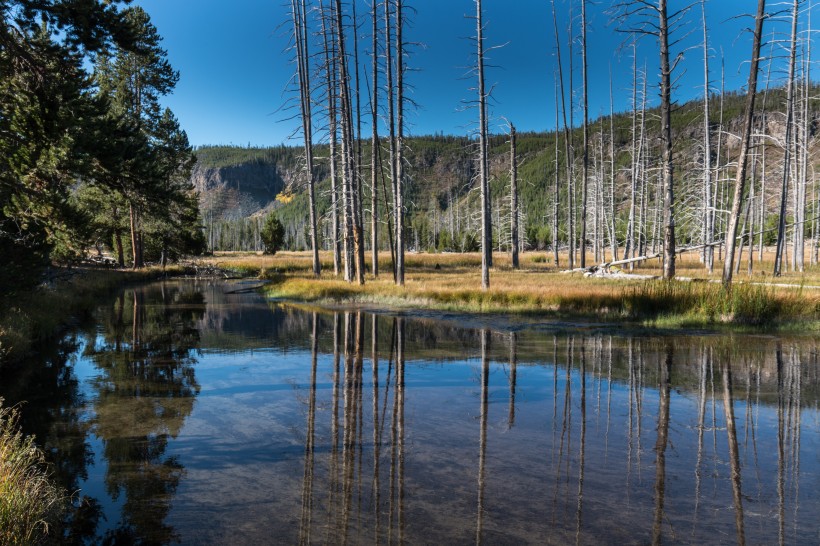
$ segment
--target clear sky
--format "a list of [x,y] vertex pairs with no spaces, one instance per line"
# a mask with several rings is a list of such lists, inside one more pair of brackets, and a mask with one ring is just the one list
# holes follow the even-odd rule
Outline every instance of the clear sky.
[[[182,75],[174,94],[163,99],[180,120],[192,144],[273,145],[287,143],[296,123],[279,110],[287,98],[287,84],[294,71],[287,48],[288,12],[285,0],[134,0],[148,12],[163,38],[170,62]],[[474,0],[405,0],[415,11],[405,40],[416,43],[408,59],[410,96],[419,106],[409,114],[410,134],[468,134],[475,126],[476,111],[464,107],[475,95],[475,79],[467,73],[474,58]],[[555,125],[554,76],[557,69],[554,35],[549,0],[484,0],[486,46],[503,45],[489,53],[487,83],[493,90],[491,131],[501,131],[503,117],[513,121],[520,131],[552,129]],[[632,52],[620,46],[627,38],[608,17],[609,0],[588,3],[588,39],[591,119],[609,111],[609,75],[612,70],[615,111],[628,110],[631,98]],[[707,16],[712,50],[711,73],[714,89],[719,89],[721,55],[725,58],[726,90],[740,90],[748,77],[748,64],[741,63],[751,52],[750,32],[742,32],[754,22],[748,17],[734,17],[757,7],[753,0],[707,0]],[[675,98],[681,101],[703,96],[701,11],[698,4],[687,16],[691,32],[672,52],[683,52]],[[650,102],[657,103],[658,49],[653,37],[644,37],[638,53],[638,64],[647,66]],[[566,80],[569,76],[566,33],[571,2],[579,18],[579,1],[556,0]],[[362,23],[361,53],[369,53],[369,0],[356,0]],[[575,120],[580,120],[581,61],[578,53],[573,64]],[[783,23],[773,22],[763,32],[788,32]],[[690,0],[670,0],[670,11],[689,4]]]

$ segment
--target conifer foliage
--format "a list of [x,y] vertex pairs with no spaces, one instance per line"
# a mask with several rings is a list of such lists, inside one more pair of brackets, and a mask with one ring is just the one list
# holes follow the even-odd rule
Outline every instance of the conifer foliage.
[[[147,257],[158,260],[204,249],[195,199],[187,178],[194,159],[185,134],[171,112],[160,109],[158,98],[172,89],[178,77],[167,62],[159,37],[145,12],[138,7],[124,8],[124,2],[95,0],[7,0],[0,3],[0,142],[0,251],[7,265],[0,269],[0,297],[9,296],[40,281],[39,272],[53,260],[68,261],[81,257],[95,242],[117,249],[118,258],[123,263],[127,252],[134,266],[140,266]],[[133,221],[126,227],[123,217],[133,211]],[[85,67],[96,66],[93,76]],[[130,243],[125,234],[131,232]]]

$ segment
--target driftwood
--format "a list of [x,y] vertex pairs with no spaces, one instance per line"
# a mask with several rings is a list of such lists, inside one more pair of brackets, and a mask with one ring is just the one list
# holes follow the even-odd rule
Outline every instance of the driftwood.
[[[619,271],[614,272],[610,271],[613,266],[617,266],[644,261],[661,257],[661,251],[656,253],[632,258],[600,263],[589,267],[562,271],[562,273],[582,273],[588,276],[592,276],[601,277],[605,276],[610,277],[617,273],[620,278],[626,278],[651,279],[656,277],[652,275],[628,275],[624,274]],[[710,243],[679,248],[676,250],[676,254],[680,254],[709,247],[722,245],[724,241]]]

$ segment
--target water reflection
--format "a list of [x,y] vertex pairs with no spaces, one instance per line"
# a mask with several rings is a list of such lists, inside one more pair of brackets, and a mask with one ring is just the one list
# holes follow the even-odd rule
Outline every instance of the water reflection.
[[453,322],[354,311],[331,313],[290,308],[219,284],[166,283],[124,291],[100,307],[94,323],[69,336],[28,371],[38,387],[23,391],[4,379],[0,393],[10,401],[28,399],[23,424],[46,444],[61,482],[80,494],[65,532],[65,542],[379,544],[428,543],[761,543],[799,544],[820,542],[817,525],[820,434],[817,346],[813,340],[744,336],[617,336],[591,330],[562,333],[522,327],[500,332],[481,323],[472,328]]

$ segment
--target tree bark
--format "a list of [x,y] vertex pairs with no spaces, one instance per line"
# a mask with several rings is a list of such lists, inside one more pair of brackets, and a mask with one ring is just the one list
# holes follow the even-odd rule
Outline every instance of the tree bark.
[[662,164],[664,195],[664,246],[663,279],[672,279],[675,275],[675,243],[674,179],[672,139],[671,128],[671,68],[669,58],[669,32],[667,14],[667,0],[659,0],[659,28],[661,79],[661,108]]
[[489,212],[489,203],[490,199],[488,182],[487,143],[486,99],[485,86],[484,61],[483,24],[482,0],[475,0],[476,8],[478,97],[479,105],[479,175],[481,199],[481,212],[482,234],[481,241],[482,263],[482,289],[486,290],[490,287],[489,267],[491,267],[492,237],[491,219]]
[[519,269],[519,255],[518,216],[519,212],[518,197],[517,168],[516,143],[516,131],[514,125],[510,123],[510,144],[511,156],[510,179],[511,205],[511,259],[513,269]]
[[787,84],[787,113],[783,171],[779,217],[779,222],[774,269],[774,276],[779,277],[782,273],[782,265],[785,241],[786,219],[786,206],[789,188],[789,179],[791,174],[792,146],[794,119],[794,78],[796,59],[797,31],[797,22],[799,11],[799,0],[793,1],[790,49],[789,72]]

